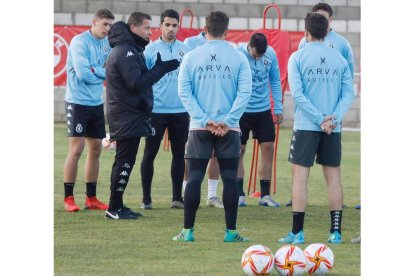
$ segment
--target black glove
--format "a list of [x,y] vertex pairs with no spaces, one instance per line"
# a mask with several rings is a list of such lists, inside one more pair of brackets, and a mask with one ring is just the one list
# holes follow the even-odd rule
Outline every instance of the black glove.
[[157,55],[157,59],[153,68],[162,73],[162,75],[175,70],[179,67],[180,63],[177,59],[167,60],[169,61],[162,61],[161,59],[161,55],[158,51]]

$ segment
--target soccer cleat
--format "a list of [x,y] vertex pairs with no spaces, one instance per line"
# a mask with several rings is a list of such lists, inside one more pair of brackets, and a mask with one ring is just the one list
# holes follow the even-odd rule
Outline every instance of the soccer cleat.
[[84,205],[84,209],[87,210],[104,210],[108,209],[108,205],[100,201],[95,197],[97,196],[90,197],[86,196],[85,204]]
[[182,230],[178,235],[173,237],[174,242],[175,241],[188,242],[194,242],[194,238],[193,233],[194,229],[192,228],[190,229],[182,229]]
[[270,195],[267,195],[265,196],[259,200],[259,205],[262,206],[276,207],[280,207],[281,205],[273,199]]
[[123,220],[138,219],[139,216],[136,216],[132,214],[131,210],[127,210],[123,208],[122,208],[115,211],[111,211],[107,210],[105,213],[105,218],[117,220]]
[[239,196],[238,206],[243,207],[247,206],[246,197],[244,196]]
[[145,210],[149,210],[153,208],[152,205],[152,203],[147,204],[143,203],[142,203],[140,207],[140,208]]
[[184,202],[180,201],[176,200],[178,201],[172,201],[170,205],[170,208],[183,209],[184,209]]
[[292,206],[292,200],[291,200],[284,205],[288,207],[291,206]]
[[361,209],[361,205],[359,205],[361,204],[357,205],[356,204],[355,209],[360,210]]
[[247,238],[240,236],[236,230],[228,230],[227,228],[224,238],[224,242],[248,242],[251,241]]
[[224,208],[224,206],[220,199],[217,197],[212,197],[207,200],[207,204],[205,204],[209,207],[222,208]]
[[351,239],[351,243],[360,244],[361,242],[361,236],[359,233],[358,237]]
[[122,208],[121,208],[125,213],[129,213],[129,215],[138,217],[142,216],[142,214],[138,212],[136,212],[132,210],[128,207],[125,205],[124,204]]
[[343,242],[342,241],[341,235],[338,231],[334,231],[334,232],[330,234],[330,236],[328,240],[329,243],[339,244]]
[[291,233],[293,232],[288,233],[288,235],[284,237],[279,239],[278,241],[281,243],[299,244],[303,244],[305,242],[304,235],[303,229],[296,234]]
[[64,207],[67,212],[76,212],[80,210],[79,206],[75,203],[74,198],[73,196],[69,196],[65,198],[64,199]]

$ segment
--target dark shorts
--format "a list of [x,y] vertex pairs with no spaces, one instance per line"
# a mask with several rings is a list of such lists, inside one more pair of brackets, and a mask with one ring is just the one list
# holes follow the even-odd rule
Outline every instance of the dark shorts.
[[249,138],[250,129],[253,133],[253,139],[257,139],[259,143],[268,142],[275,142],[275,127],[270,109],[266,111],[251,113],[246,111],[242,116],[239,123],[241,130],[241,144],[246,145]]
[[148,140],[155,140],[162,141],[166,127],[168,130],[168,138],[173,142],[186,142],[188,137],[190,119],[188,113],[184,112],[185,113],[173,113],[169,114],[165,113],[152,113],[151,116],[152,136],[145,137]]
[[231,130],[223,137],[218,137],[214,135],[209,131],[205,130],[193,130],[189,132],[187,150],[186,148],[185,159],[210,159],[214,148],[215,157],[220,158],[239,158],[241,149],[240,138],[240,132]]
[[76,104],[65,102],[65,108],[68,128],[67,133],[67,137],[84,137],[100,139],[106,137],[105,125],[104,110],[103,105],[93,106],[88,106]]
[[323,132],[316,131],[294,130],[292,135],[288,162],[306,167],[312,167],[316,156],[316,163],[326,166],[336,167],[340,166],[341,158],[341,133],[332,133],[329,135]]

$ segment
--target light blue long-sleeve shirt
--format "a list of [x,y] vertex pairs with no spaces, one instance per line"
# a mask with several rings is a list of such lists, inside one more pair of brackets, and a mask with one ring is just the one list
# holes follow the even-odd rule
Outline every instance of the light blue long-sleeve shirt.
[[323,42],[311,42],[306,47],[293,53],[289,59],[288,66],[288,78],[289,84],[294,101],[294,129],[302,130],[321,131],[320,126],[326,115],[333,115],[337,118],[334,122],[336,125],[334,132],[340,132],[343,118],[345,114],[351,105],[354,97],[351,72],[346,60],[336,51],[332,49]]
[[[350,68],[351,74],[353,78],[354,75],[354,57],[352,48],[349,42],[342,36],[337,33],[332,29],[331,28],[327,35],[324,39],[325,44],[334,49],[338,51],[346,60]],[[305,38],[306,37],[303,37],[300,42],[298,49],[301,49],[307,45],[308,43]]]
[[190,50],[192,50],[202,45],[204,45],[207,41],[207,39],[205,37],[205,32],[200,32],[200,34],[195,36],[189,37],[184,40],[184,44],[188,46]]
[[[152,112],[155,113],[181,113],[186,111],[178,95],[178,78],[179,68],[174,71],[168,73],[161,78],[158,82],[153,85],[154,104]],[[162,61],[174,59],[177,59],[181,62],[185,54],[191,50],[183,42],[176,40],[171,43],[163,41],[160,36],[160,38],[147,46],[144,52],[147,67],[150,69],[154,66],[157,58],[157,53],[160,52]]]
[[282,97],[282,92],[280,78],[280,72],[277,57],[274,49],[269,45],[264,55],[257,60],[250,55],[246,45],[237,47],[237,49],[244,54],[249,62],[252,73],[252,95],[245,112],[262,112],[270,109],[270,96],[269,83],[271,88],[271,93],[274,103],[274,114],[280,114],[283,112]]
[[178,79],[178,94],[191,118],[190,129],[205,128],[209,119],[216,122],[223,122],[231,128],[239,128],[239,120],[245,110],[250,98],[252,89],[252,79],[250,67],[246,57],[239,51],[233,48],[225,40],[209,40],[204,45],[196,48],[185,55],[180,68]]
[[106,75],[104,66],[111,49],[107,38],[99,39],[95,38],[89,30],[74,37],[70,44],[67,59],[66,69],[67,75],[67,83],[66,88],[65,101],[77,104],[91,106],[95,106],[103,104],[103,85]]

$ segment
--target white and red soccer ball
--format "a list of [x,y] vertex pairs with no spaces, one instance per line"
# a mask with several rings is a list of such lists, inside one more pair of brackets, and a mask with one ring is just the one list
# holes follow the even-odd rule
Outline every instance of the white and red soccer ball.
[[319,243],[315,243],[308,246],[304,251],[307,261],[307,272],[310,274],[328,274],[332,268],[334,263],[334,255],[331,249],[327,246]]
[[268,247],[261,245],[253,245],[245,250],[242,256],[241,263],[243,271],[248,275],[267,275],[271,273],[274,267],[274,259],[273,255],[271,251]]
[[278,249],[274,257],[275,267],[279,274],[285,276],[301,275],[306,273],[306,268],[307,264],[305,255],[303,251],[298,247],[294,245],[285,245]]

